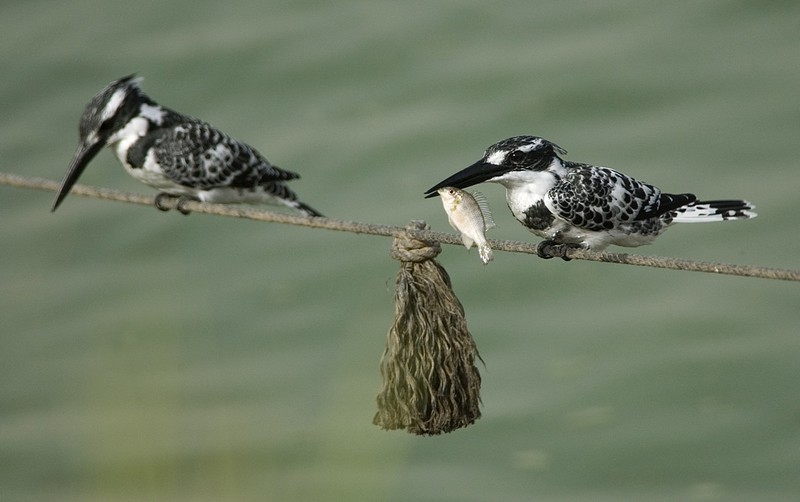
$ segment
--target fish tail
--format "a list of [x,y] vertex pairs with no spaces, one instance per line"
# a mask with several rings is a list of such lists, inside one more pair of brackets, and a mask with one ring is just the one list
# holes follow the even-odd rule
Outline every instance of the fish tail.
[[484,244],[479,246],[479,255],[481,259],[484,264],[488,264],[489,261],[493,260],[493,252],[491,248],[488,244]]

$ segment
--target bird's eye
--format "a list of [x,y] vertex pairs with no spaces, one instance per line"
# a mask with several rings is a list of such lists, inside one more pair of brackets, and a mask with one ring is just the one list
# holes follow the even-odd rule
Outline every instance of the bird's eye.
[[524,153],[523,152],[519,150],[515,150],[508,155],[508,160],[512,161],[513,162],[517,162],[522,161],[524,157]]

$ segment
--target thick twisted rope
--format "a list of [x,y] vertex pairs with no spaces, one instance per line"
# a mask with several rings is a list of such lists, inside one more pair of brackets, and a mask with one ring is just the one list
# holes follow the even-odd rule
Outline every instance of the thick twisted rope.
[[[374,224],[320,217],[312,218],[257,209],[252,207],[204,203],[189,201],[182,206],[191,212],[224,216],[363,234],[398,237],[405,234],[416,240],[461,246],[462,242],[460,236],[450,233],[436,232],[429,230],[408,230],[398,226]],[[800,270],[786,269],[697,261],[655,256],[633,255],[625,253],[610,253],[570,248],[565,246],[549,246],[544,251],[556,257],[668,269],[800,282]],[[75,184],[70,193],[74,195],[150,206],[154,205],[155,197],[116,190]],[[16,187],[56,192],[61,184],[51,180],[4,173],[0,172],[0,184]],[[494,250],[529,254],[537,254],[536,244],[517,241],[490,239],[490,245]],[[177,200],[167,199],[161,202],[163,207],[174,210],[177,206]]]

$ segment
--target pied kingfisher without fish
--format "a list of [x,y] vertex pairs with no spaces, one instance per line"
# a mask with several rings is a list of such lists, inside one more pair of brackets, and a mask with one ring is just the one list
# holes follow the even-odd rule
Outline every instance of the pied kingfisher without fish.
[[128,172],[136,179],[161,191],[155,205],[161,209],[160,200],[164,195],[180,197],[178,208],[185,213],[180,203],[187,199],[218,203],[253,203],[282,204],[310,216],[322,216],[319,212],[298,200],[296,194],[284,182],[300,177],[297,173],[278,168],[265,159],[255,148],[231,138],[206,122],[178,113],[155,102],[142,91],[139,85],[141,78],[130,75],[112,82],[96,95],[86,107],[79,125],[79,144],[51,208],[55,211],[89,163],[105,145],[110,147]]
[[566,151],[550,141],[534,136],[518,136],[503,140],[489,147],[480,160],[429,189],[426,197],[436,196],[439,188],[450,186],[464,188],[483,182],[499,183],[505,187],[507,203],[515,218],[535,234],[545,239],[538,247],[541,257],[543,244],[562,244],[601,251],[611,244],[632,247],[649,244],[669,226],[679,222],[706,222],[755,218],[754,206],[746,200],[726,200],[698,201],[693,193],[668,194],[655,187],[609,168],[567,161],[560,158]]

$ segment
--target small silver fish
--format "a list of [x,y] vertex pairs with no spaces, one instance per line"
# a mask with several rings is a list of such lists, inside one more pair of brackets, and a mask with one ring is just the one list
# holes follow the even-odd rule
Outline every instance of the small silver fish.
[[471,193],[454,187],[444,187],[437,190],[441,199],[450,224],[455,230],[461,233],[462,241],[467,249],[471,248],[473,243],[477,244],[480,258],[485,265],[494,258],[492,250],[487,241],[485,234],[487,230],[495,226],[486,200],[482,194],[478,192]]

